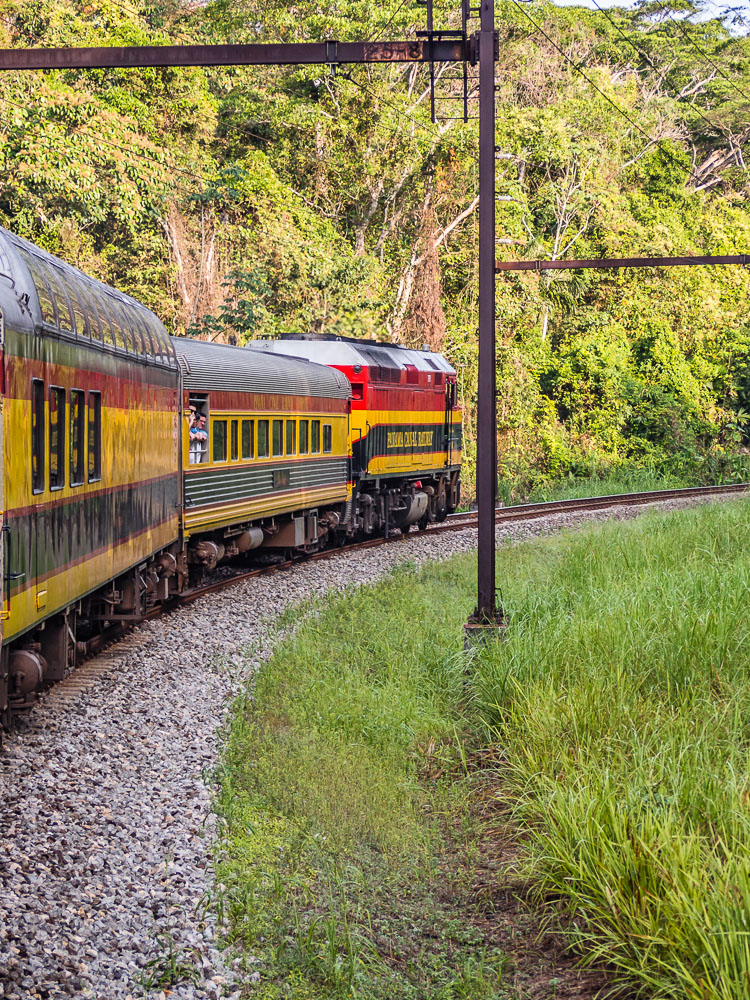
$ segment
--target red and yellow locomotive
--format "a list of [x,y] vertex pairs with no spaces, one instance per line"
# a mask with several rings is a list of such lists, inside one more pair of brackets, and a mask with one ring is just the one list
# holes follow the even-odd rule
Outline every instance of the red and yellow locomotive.
[[345,374],[351,385],[352,478],[354,487],[349,530],[369,534],[377,530],[406,529],[415,522],[424,528],[429,521],[441,521],[458,506],[460,494],[461,438],[461,413],[457,403],[456,372],[443,357],[432,352],[330,335],[286,335],[275,341],[257,341],[253,346],[279,354],[290,355],[335,368]]

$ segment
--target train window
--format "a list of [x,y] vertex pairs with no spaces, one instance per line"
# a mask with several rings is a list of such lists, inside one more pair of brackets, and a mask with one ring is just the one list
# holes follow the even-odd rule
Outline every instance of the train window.
[[172,361],[172,352],[171,343],[168,335],[158,321],[149,314],[146,314],[146,321],[151,331],[154,348],[158,360],[168,364]]
[[114,341],[117,347],[125,350],[129,350],[128,336],[122,327],[119,314],[116,309],[112,297],[105,293],[103,297],[105,301],[109,320],[111,324]]
[[72,287],[68,283],[68,297],[73,309],[76,331],[79,338],[89,339],[89,333],[86,315],[82,302],[82,298],[77,294],[77,290]]
[[283,420],[273,420],[273,455],[274,457],[283,455],[283,437],[282,432],[283,424]]
[[308,454],[309,450],[309,420],[301,420],[299,424],[299,455]]
[[269,420],[258,420],[257,454],[259,458],[265,457],[269,456]]
[[332,426],[329,424],[323,424],[323,453],[332,453]]
[[254,457],[254,432],[253,421],[249,420],[243,420],[242,423],[241,437],[242,459],[250,459]]
[[72,390],[70,404],[70,424],[69,437],[70,459],[70,486],[80,486],[84,481],[85,412],[85,393],[80,390]]
[[90,391],[88,395],[88,482],[94,482],[101,480],[101,454],[102,424],[101,393],[97,391]]
[[33,379],[32,384],[32,397],[31,402],[32,406],[31,423],[31,455],[32,489],[33,493],[41,493],[44,489],[45,422],[45,389],[43,380]]
[[29,268],[40,303],[43,321],[55,326],[57,322],[53,300],[46,280],[39,267],[37,258],[32,255],[22,246],[15,244],[22,257]]
[[51,490],[61,489],[65,483],[65,389],[56,387],[50,387],[49,394],[49,485]]
[[153,354],[150,338],[143,328],[134,309],[126,310],[127,316],[139,353],[147,357]]
[[293,420],[286,420],[286,455],[296,455],[296,422]]
[[212,435],[213,451],[212,460],[215,462],[222,462],[226,461],[227,455],[227,421],[223,419],[212,419]]
[[113,326],[106,296],[97,289],[91,287],[92,296],[95,300],[103,338],[103,342],[111,346],[117,346],[117,339],[116,330]]
[[313,420],[311,423],[311,451],[314,455],[320,452],[320,420]]
[[85,311],[91,339],[95,341],[100,342],[102,338],[94,296],[92,295],[90,286],[86,285],[80,285],[80,298]]
[[59,328],[66,332],[75,332],[75,325],[72,311],[60,274],[56,268],[40,261],[40,266],[44,271],[53,296],[57,305]]
[[238,427],[239,422],[236,420],[232,420],[231,425],[230,445],[231,451],[231,460],[234,461],[238,460],[239,456]]
[[132,322],[138,329],[141,338],[144,344],[144,350],[145,354],[156,358],[160,352],[158,344],[154,342],[144,316],[140,310],[133,309],[131,312]]
[[123,332],[124,340],[127,350],[137,354],[143,353],[143,349],[139,342],[135,332],[132,327],[128,309],[118,300],[110,297],[111,301],[112,311],[116,313],[117,319]]

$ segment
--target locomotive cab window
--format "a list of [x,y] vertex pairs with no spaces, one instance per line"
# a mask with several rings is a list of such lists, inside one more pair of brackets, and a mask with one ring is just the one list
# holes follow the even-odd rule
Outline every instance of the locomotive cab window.
[[238,437],[239,423],[236,419],[231,422],[230,443],[230,452],[232,461],[237,461],[239,457],[239,442]]
[[332,426],[329,424],[323,424],[323,453],[332,453]]
[[88,481],[93,482],[101,480],[101,438],[102,434],[101,425],[101,393],[97,391],[91,391],[88,395]]
[[293,419],[286,421],[286,455],[296,455],[296,423]]
[[259,458],[269,457],[269,420],[258,420],[257,454]]
[[65,484],[65,389],[56,387],[50,387],[49,399],[49,485],[51,490],[61,489]]
[[273,456],[275,457],[283,455],[283,446],[282,433],[283,421],[279,420],[273,420]]
[[32,493],[41,493],[44,489],[45,475],[44,468],[45,446],[45,389],[43,380],[33,379],[32,385],[31,444]]
[[69,438],[70,460],[70,486],[80,486],[84,481],[85,416],[85,393],[80,390],[72,390],[70,404],[70,421]]
[[226,461],[227,455],[227,420],[212,419],[212,439],[213,453],[212,457],[214,462],[222,462]]
[[242,459],[250,459],[254,457],[254,430],[253,421],[249,420],[243,420],[242,423],[241,435]]
[[320,420],[313,420],[311,423],[311,452],[314,454],[320,453]]
[[309,420],[301,420],[299,426],[299,455],[308,454],[309,450]]

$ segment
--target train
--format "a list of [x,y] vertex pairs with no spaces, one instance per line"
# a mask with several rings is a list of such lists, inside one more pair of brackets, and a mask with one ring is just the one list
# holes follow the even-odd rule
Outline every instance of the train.
[[15,713],[30,708],[40,690],[62,678],[122,623],[138,623],[155,608],[198,586],[204,575],[223,562],[288,558],[375,535],[402,532],[444,519],[459,503],[462,440],[456,371],[440,353],[333,335],[288,335],[239,347],[171,336],[157,316],[140,302],[97,280],[10,231],[0,228],[0,440],[2,444],[0,572],[2,576],[0,687],[0,724],[7,729]]

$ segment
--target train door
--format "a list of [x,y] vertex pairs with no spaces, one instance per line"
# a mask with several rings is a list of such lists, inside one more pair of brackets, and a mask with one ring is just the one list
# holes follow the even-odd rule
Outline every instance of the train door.
[[[33,378],[31,384],[31,477],[32,495],[34,502],[31,506],[27,540],[29,554],[23,562],[31,574],[31,591],[34,603],[33,607],[28,609],[27,613],[36,614],[46,606],[46,583],[40,585],[40,577],[45,575],[46,538],[45,529],[46,513],[41,499],[46,483],[46,422],[47,410],[46,395],[47,385],[42,379]],[[20,540],[12,539],[13,542],[20,545]]]
[[[2,602],[0,606],[0,647],[4,638],[5,622],[9,615],[9,582],[6,578],[6,570],[4,553],[6,535],[4,483],[5,475],[3,421],[3,416],[5,392],[5,369],[4,348],[5,340],[4,317],[0,311],[0,584],[2,588]],[[3,655],[0,659],[0,721],[7,709],[8,683],[7,673],[4,666],[5,658]]]
[[[0,580],[2,580],[2,608],[0,614],[0,644],[4,633],[4,623],[9,614],[9,597],[4,552],[6,531],[4,482],[5,476],[3,418],[5,391],[5,364],[4,353],[5,339],[4,316],[0,311],[0,525],[1,537],[4,543],[0,545]],[[2,698],[0,694],[0,715],[3,709]],[[2,678],[0,678],[0,688],[2,684]]]
[[444,429],[445,451],[446,457],[445,464],[448,468],[453,465],[453,414],[457,401],[457,391],[456,382],[452,380],[446,380],[445,395],[445,418]]

